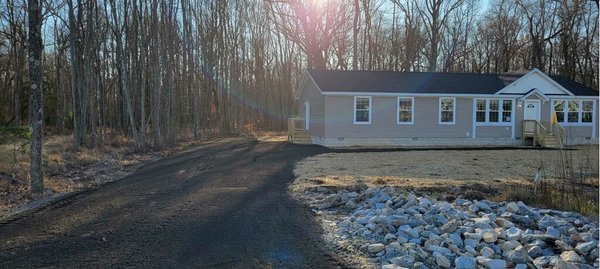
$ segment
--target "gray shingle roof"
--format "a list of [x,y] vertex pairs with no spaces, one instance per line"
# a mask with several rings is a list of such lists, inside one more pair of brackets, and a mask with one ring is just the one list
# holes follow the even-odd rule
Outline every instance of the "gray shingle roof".
[[[423,72],[365,71],[352,71],[311,69],[307,70],[322,91],[335,92],[370,92],[393,93],[441,93],[464,94],[493,94],[505,87],[522,76],[522,73],[491,74],[457,73]],[[570,79],[560,76],[550,76],[555,81],[576,95],[587,96],[598,96],[598,91],[585,86]]]

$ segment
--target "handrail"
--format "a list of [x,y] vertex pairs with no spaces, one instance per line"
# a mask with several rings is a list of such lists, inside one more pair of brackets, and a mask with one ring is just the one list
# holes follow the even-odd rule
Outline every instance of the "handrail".
[[565,128],[557,122],[548,121],[526,120],[522,120],[523,128],[523,137],[533,137],[534,141],[533,140],[534,145],[548,146],[546,145],[551,137],[555,137],[560,145],[564,145],[565,139]]
[[538,126],[539,124],[539,128],[540,127],[545,131],[547,131],[547,128],[540,123],[542,122],[536,121],[535,121]]
[[534,145],[538,144],[543,145],[546,143],[546,137],[548,133],[548,128],[538,120],[524,120],[522,121],[523,127],[523,136],[525,137],[526,135],[533,136],[534,142],[533,140]]
[[301,117],[289,117],[288,120],[288,141],[292,141],[294,140],[296,135],[296,131],[304,131],[305,129],[305,118]]

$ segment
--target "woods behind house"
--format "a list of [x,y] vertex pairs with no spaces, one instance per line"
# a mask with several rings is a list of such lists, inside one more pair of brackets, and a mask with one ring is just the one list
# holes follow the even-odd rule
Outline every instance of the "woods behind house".
[[[184,0],[60,0],[41,2],[43,50],[42,54],[44,130],[50,133],[73,133],[73,148],[103,146],[110,135],[129,136],[136,148],[171,146],[180,138],[198,138],[205,134],[236,134],[259,130],[281,130],[286,127],[285,119],[294,112],[293,92],[305,68],[494,73],[537,68],[549,74],[559,74],[598,88],[598,1],[480,0],[356,0],[352,1],[330,0],[253,1],[249,0],[196,1]],[[1,126],[20,126],[28,123],[28,100],[32,90],[27,61],[27,2],[18,0],[4,0],[0,7],[0,119]]]

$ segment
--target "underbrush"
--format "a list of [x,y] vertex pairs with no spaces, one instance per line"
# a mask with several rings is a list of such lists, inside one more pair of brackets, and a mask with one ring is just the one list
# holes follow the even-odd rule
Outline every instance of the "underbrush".
[[563,211],[574,211],[594,219],[598,218],[599,203],[598,196],[598,187],[584,185],[574,186],[572,190],[566,191],[565,188],[558,183],[545,182],[537,185],[523,183],[522,185],[517,183],[506,186],[504,190],[498,195],[491,200],[498,201],[522,201],[528,204],[536,207],[560,210]]
[[73,137],[69,135],[49,135],[44,137],[42,157],[44,169],[44,185],[46,192],[39,194],[31,194],[28,176],[29,170],[29,147],[27,139],[21,138],[13,138],[0,144],[0,217],[12,208],[22,205],[31,201],[50,196],[54,194],[67,192],[89,188],[124,176],[139,164],[166,156],[176,150],[195,143],[191,141],[180,141],[177,146],[159,151],[135,151],[131,139],[123,136],[111,135],[102,147],[87,148],[83,146],[76,151],[73,147]]

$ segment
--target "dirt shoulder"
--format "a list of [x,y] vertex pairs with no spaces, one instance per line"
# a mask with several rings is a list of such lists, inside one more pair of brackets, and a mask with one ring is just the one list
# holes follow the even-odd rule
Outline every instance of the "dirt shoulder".
[[120,179],[130,174],[146,164],[194,146],[208,143],[197,141],[181,141],[175,146],[167,149],[157,150],[134,151],[130,141],[115,138],[102,148],[72,150],[72,136],[54,135],[45,138],[43,155],[45,192],[41,194],[33,194],[29,192],[28,172],[29,166],[27,148],[18,145],[26,145],[26,141],[18,141],[14,144],[0,145],[0,155],[5,156],[0,159],[0,219],[5,219],[22,212],[45,206],[70,194],[94,188],[105,183]]

